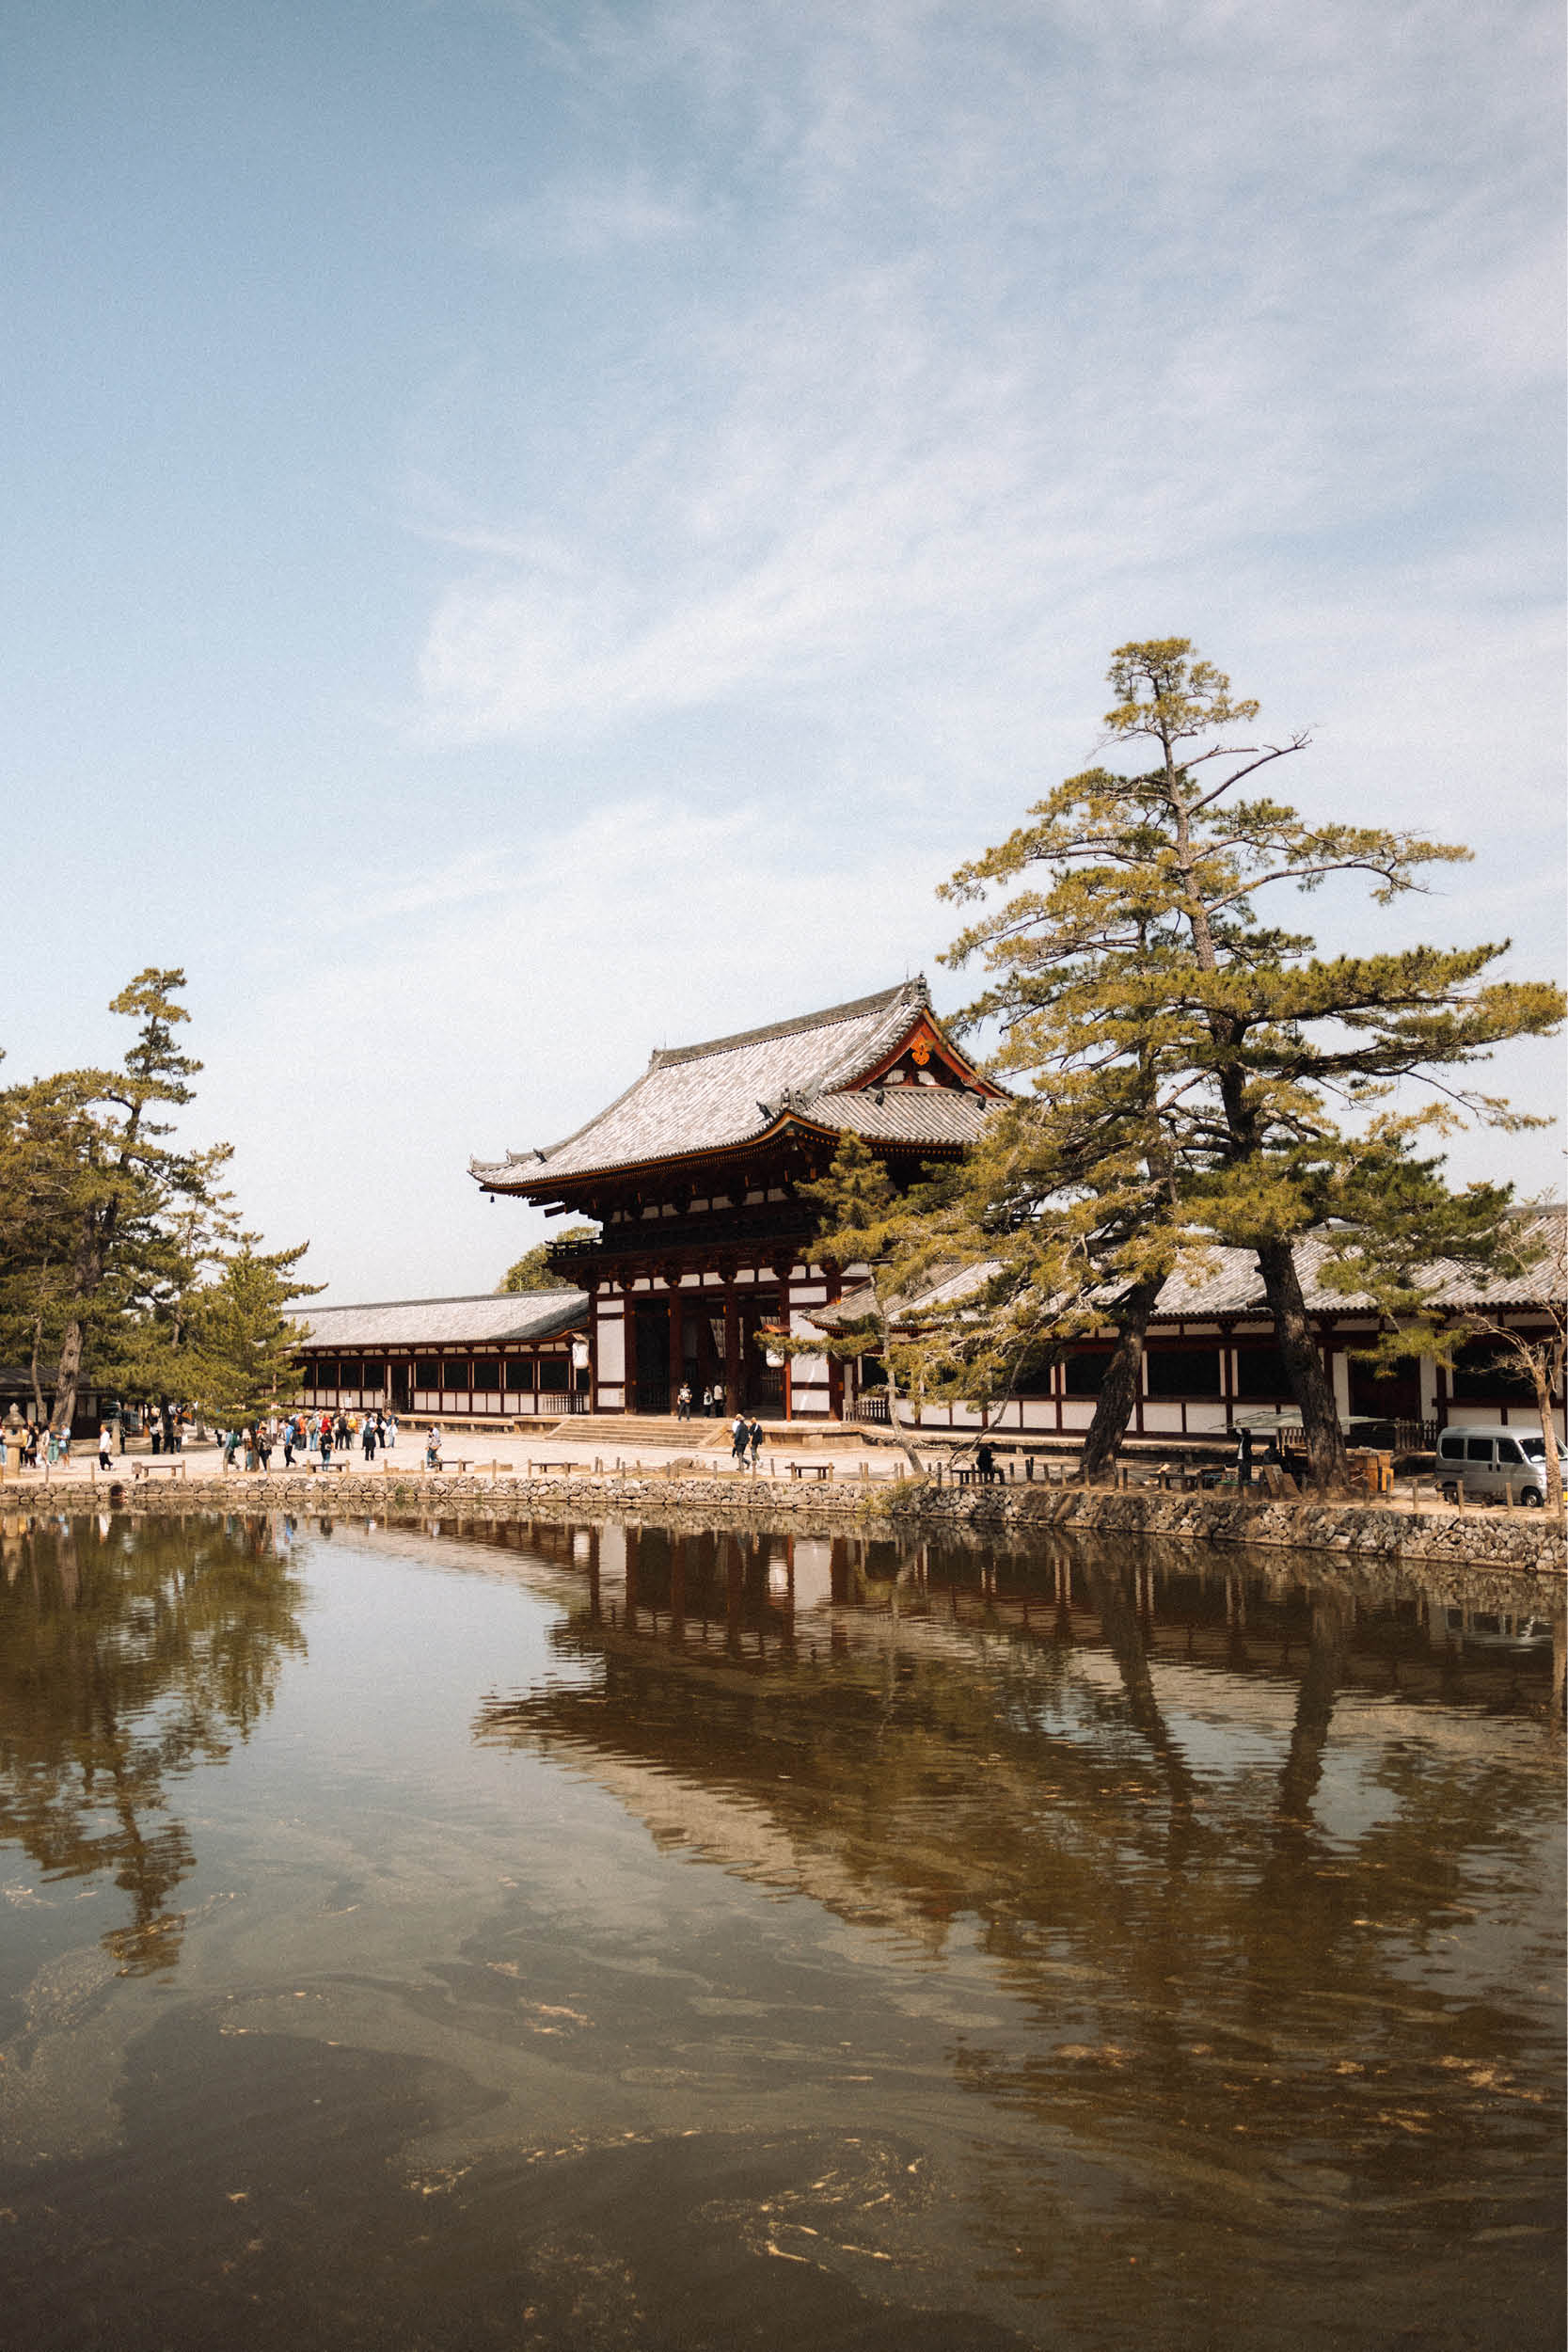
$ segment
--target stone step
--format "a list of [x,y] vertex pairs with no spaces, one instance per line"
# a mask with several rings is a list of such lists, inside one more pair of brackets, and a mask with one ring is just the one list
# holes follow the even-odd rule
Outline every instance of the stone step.
[[721,1443],[727,1447],[729,1440],[729,1422],[695,1419],[682,1422],[673,1416],[599,1414],[588,1416],[569,1416],[551,1425],[541,1421],[539,1435],[553,1441],[592,1443],[597,1452],[638,1445],[658,1446],[690,1452]]

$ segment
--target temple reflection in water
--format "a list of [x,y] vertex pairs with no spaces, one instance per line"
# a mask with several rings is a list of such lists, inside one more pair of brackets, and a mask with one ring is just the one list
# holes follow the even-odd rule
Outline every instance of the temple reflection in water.
[[1026,2008],[1024,2033],[955,2032],[951,2062],[972,2090],[1078,2135],[1161,2196],[1223,2193],[1258,2225],[1285,2194],[1304,2200],[1302,2224],[1328,2228],[1353,2181],[1397,2211],[1441,2177],[1498,2229],[1537,2227],[1527,2181],[1544,2130],[1537,2027],[1510,2000],[1482,1923],[1503,1880],[1528,1886],[1550,1854],[1559,1775],[1542,1736],[1564,1647],[1560,1595],[1515,1583],[1460,1604],[1438,1580],[1304,1572],[1301,1562],[1124,1565],[1080,1549],[1046,1561],[996,1551],[644,1529],[555,1535],[578,1593],[557,1649],[583,1671],[482,1709],[478,1737],[525,1744],[594,1779],[671,1848],[914,1940],[933,1955],[973,1947]]

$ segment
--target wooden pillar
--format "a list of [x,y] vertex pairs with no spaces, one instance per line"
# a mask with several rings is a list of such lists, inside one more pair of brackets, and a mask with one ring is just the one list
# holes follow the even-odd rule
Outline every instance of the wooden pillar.
[[733,1279],[726,1279],[723,1295],[725,1376],[728,1408],[732,1415],[738,1408],[740,1402],[739,1374],[740,1370],[740,1343],[738,1308]]
[[669,1408],[673,1415],[676,1409],[676,1395],[684,1376],[683,1306],[678,1275],[666,1278],[673,1283],[670,1299],[669,1342],[670,1389]]

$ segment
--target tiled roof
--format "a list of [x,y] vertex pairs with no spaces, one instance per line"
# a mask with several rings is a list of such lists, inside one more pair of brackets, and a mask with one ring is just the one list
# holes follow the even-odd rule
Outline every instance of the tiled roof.
[[[1421,1270],[1420,1284],[1432,1305],[1458,1312],[1488,1308],[1541,1306],[1562,1297],[1566,1210],[1553,1206],[1521,1213],[1512,1235],[1520,1255],[1540,1254],[1523,1274],[1486,1284],[1449,1261],[1437,1260]],[[1155,1322],[1267,1314],[1266,1293],[1255,1252],[1215,1245],[1187,1269],[1179,1268],[1163,1286],[1152,1312]],[[1330,1289],[1322,1279],[1330,1246],[1320,1236],[1308,1235],[1297,1244],[1293,1254],[1307,1309],[1312,1314],[1354,1313],[1370,1309],[1369,1297]],[[913,1320],[958,1304],[983,1287],[998,1268],[992,1260],[949,1272],[898,1307]],[[865,1311],[869,1294],[858,1289],[813,1317],[819,1323],[849,1322]]]
[[[1543,1251],[1542,1261],[1519,1276],[1486,1284],[1450,1261],[1437,1260],[1420,1270],[1419,1284],[1432,1305],[1456,1311],[1488,1307],[1540,1305],[1554,1295],[1553,1255],[1555,1250],[1555,1290],[1561,1295],[1564,1210],[1560,1207],[1525,1213],[1518,1220],[1511,1236],[1521,1254]],[[1241,1248],[1214,1248],[1206,1264],[1194,1265],[1194,1281],[1180,1270],[1164,1286],[1154,1310],[1157,1318],[1203,1317],[1266,1311],[1266,1295],[1255,1253]],[[1372,1302],[1363,1294],[1347,1294],[1328,1287],[1321,1277],[1331,1253],[1327,1241],[1309,1234],[1296,1246],[1294,1256],[1307,1310],[1313,1314],[1367,1311]]]
[[386,1302],[304,1309],[296,1316],[312,1346],[334,1350],[448,1344],[527,1343],[554,1337],[587,1320],[588,1299],[580,1290],[563,1289],[526,1293]]
[[725,1039],[654,1053],[647,1071],[614,1103],[565,1140],[542,1150],[509,1153],[502,1163],[471,1165],[478,1181],[545,1190],[558,1181],[744,1144],[767,1133],[790,1115],[884,1140],[938,1146],[973,1140],[986,1113],[982,1098],[942,1087],[888,1087],[878,1095],[846,1092],[878,1067],[930,1005],[927,983],[918,977],[873,995]]
[[901,1085],[867,1091],[838,1091],[815,1098],[805,1115],[816,1123],[844,1132],[855,1132],[867,1140],[932,1147],[974,1142],[992,1108],[987,1100],[965,1089],[942,1086]]

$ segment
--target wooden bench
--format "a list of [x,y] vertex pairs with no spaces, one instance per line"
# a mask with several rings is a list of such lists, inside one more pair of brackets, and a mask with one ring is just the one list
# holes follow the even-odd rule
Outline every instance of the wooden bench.
[[833,1475],[834,1465],[830,1462],[790,1461],[787,1465],[788,1474],[793,1479],[814,1477],[819,1480],[831,1480]]
[[573,1471],[585,1470],[588,1466],[578,1461],[564,1459],[552,1461],[530,1459],[527,1464],[527,1474],[559,1472],[569,1476]]
[[132,1465],[134,1481],[165,1473],[183,1478],[186,1474],[186,1463],[182,1457],[143,1460],[134,1458]]

